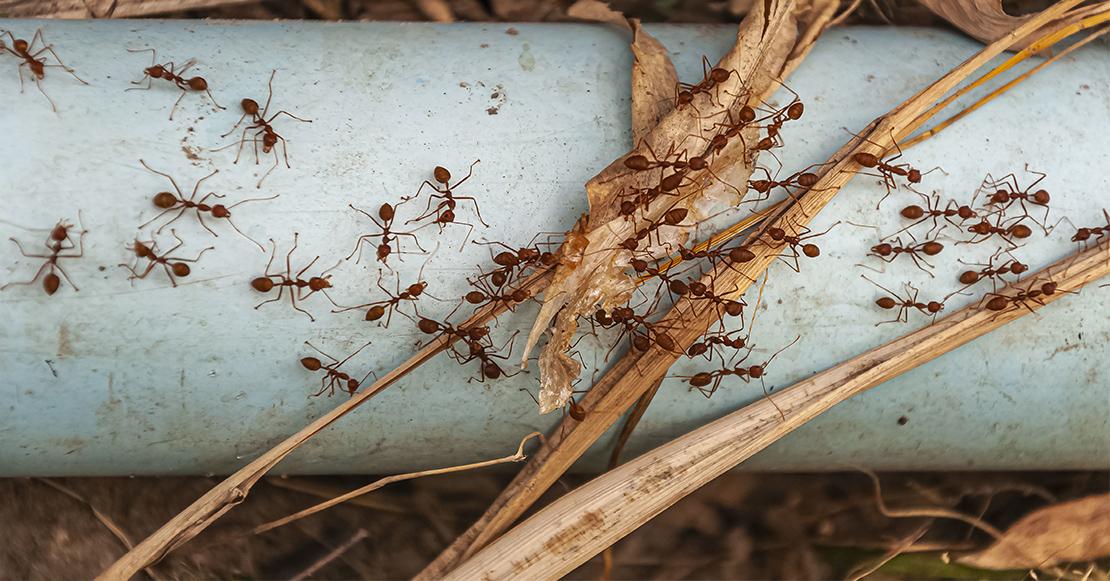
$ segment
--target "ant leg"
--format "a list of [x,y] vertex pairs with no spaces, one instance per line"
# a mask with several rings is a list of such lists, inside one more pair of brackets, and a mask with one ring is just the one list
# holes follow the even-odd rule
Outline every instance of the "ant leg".
[[268,124],[273,122],[276,117],[282,114],[286,114],[288,116],[298,121],[311,123],[312,120],[303,119],[295,116],[291,114],[286,111],[282,110],[277,113],[273,116],[267,121]]
[[171,113],[168,120],[172,120],[177,107],[180,102],[184,97],[187,91],[184,89],[182,89],[182,93],[176,101],[171,109]]
[[270,103],[272,98],[272,83],[273,79],[276,74],[276,69],[274,69],[268,82],[268,97],[264,108],[263,109],[261,114],[259,114],[259,119],[264,119]]
[[[279,163],[279,158],[278,160],[276,149],[274,151],[275,163],[262,177],[259,181],[257,185],[257,189],[261,189],[262,183],[271,172],[278,167]],[[256,156],[257,154],[257,138],[256,140]],[[288,163],[286,158],[287,166],[288,168]],[[283,148],[284,146],[284,139],[283,142]]]

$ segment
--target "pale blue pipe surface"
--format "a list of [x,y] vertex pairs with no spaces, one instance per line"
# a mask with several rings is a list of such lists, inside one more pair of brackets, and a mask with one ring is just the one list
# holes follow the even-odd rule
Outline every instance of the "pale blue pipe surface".
[[[585,25],[512,25],[459,25],[0,20],[0,27],[28,40],[39,26],[57,53],[89,86],[52,67],[41,85],[59,107],[56,114],[26,74],[21,95],[13,55],[0,55],[0,182],[3,188],[0,239],[14,237],[35,254],[48,234],[16,227],[46,228],[82,213],[85,257],[59,261],[80,292],[65,284],[51,297],[35,284],[0,291],[0,476],[228,473],[237,469],[347,397],[305,398],[320,387],[320,375],[301,368],[305,340],[341,359],[368,340],[374,343],[342,367],[357,378],[372,369],[380,375],[407,359],[424,337],[400,314],[387,329],[363,321],[358,311],[338,314],[322,295],[302,301],[316,323],[284,301],[253,308],[267,297],[249,287],[269,257],[226,225],[212,220],[213,238],[188,214],[172,225],[187,244],[175,255],[190,258],[215,245],[173,289],[160,268],[131,285],[121,264],[134,262],[127,244],[155,214],[150,198],[170,185],[138,163],[173,175],[187,196],[198,179],[219,170],[200,190],[227,194],[226,203],[280,194],[279,198],[235,208],[235,225],[266,246],[275,238],[280,263],[299,232],[294,271],[321,255],[307,277],[331,267],[332,297],[343,305],[379,300],[377,262],[344,262],[358,235],[376,230],[347,204],[370,210],[413,194],[439,164],[461,177],[476,158],[473,175],[456,193],[477,198],[487,230],[463,201],[458,218],[476,224],[472,237],[523,245],[539,232],[565,231],[588,208],[582,184],[631,147],[628,38],[616,29]],[[1108,464],[1110,289],[1092,286],[833,409],[749,461],[744,467],[781,470],[1106,468]],[[1050,223],[1065,215],[1079,225],[1098,225],[1109,203],[1110,49],[1096,40],[905,155],[902,160],[922,169],[942,166],[923,180],[921,190],[968,202],[986,172],[1031,183],[1024,164],[1049,175],[1040,185],[1053,193]],[[534,374],[482,383],[465,381],[477,371],[441,355],[287,457],[278,473],[387,473],[439,467],[505,456],[533,429],[551,430],[559,414],[540,417],[522,387],[536,390]],[[823,255],[794,271],[773,265],[754,322],[755,358],[802,338],[767,369],[767,387],[779,389],[908,331],[909,325],[874,325],[891,316],[873,305],[882,293],[860,278],[862,272],[894,290],[911,281],[928,298],[950,293],[966,262],[986,262],[987,246],[955,246],[936,258],[935,280],[902,261],[877,274],[857,267],[877,238],[872,230],[841,224],[820,240]],[[784,127],[783,176],[825,159],[856,131],[978,50],[978,43],[938,30],[841,28],[828,31],[788,83],[806,103],[805,117]],[[637,454],[763,396],[760,385],[728,382],[708,401],[676,377],[665,382],[625,454]],[[421,244],[439,249],[424,271],[429,293],[443,299],[462,296],[489,250],[463,241],[466,227],[421,230]],[[290,169],[282,164],[256,189],[273,156],[255,166],[250,143],[235,165],[237,132],[221,139],[239,117],[242,97],[265,102],[267,81],[275,68],[270,115],[282,109],[313,123],[278,117],[273,126],[287,140]],[[857,177],[810,226],[818,232],[838,221],[872,224],[888,234],[904,225],[896,210],[919,199],[903,191],[874,210],[885,189],[876,178]],[[697,82],[703,53],[715,60],[735,41],[734,27],[651,27],[672,52],[684,81]],[[203,75],[223,111],[201,94],[187,93],[170,122],[169,111],[180,92],[161,80],[150,91],[125,91],[151,62],[144,48],[157,48],[159,62],[197,60],[186,76]],[[1035,270],[1075,249],[1066,222],[1046,240],[1038,235],[1015,254]],[[12,242],[0,243],[0,284],[29,280],[43,260],[22,258]],[[500,321],[495,343],[529,327],[539,307],[527,303]],[[415,281],[425,257],[390,257],[404,287]],[[420,314],[442,319],[457,303],[420,300]],[[398,225],[423,211],[427,194],[398,210]],[[704,361],[681,361],[670,373],[687,376],[712,367]],[[597,470],[607,458],[608,447],[597,446],[579,467]],[[582,350],[600,364],[609,345]],[[973,299],[956,296],[949,310]]]

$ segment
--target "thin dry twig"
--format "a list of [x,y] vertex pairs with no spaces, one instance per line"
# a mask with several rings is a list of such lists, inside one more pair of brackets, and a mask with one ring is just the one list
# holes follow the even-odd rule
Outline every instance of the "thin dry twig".
[[369,533],[364,529],[360,528],[350,539],[300,573],[291,578],[292,581],[300,581],[309,578],[320,569],[339,557],[362,540],[368,537]]

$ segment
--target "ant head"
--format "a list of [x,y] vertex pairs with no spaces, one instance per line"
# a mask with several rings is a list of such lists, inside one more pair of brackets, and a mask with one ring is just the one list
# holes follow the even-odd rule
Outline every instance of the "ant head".
[[53,295],[58,290],[60,283],[60,279],[56,273],[50,273],[43,279],[43,288],[48,295]]
[[44,63],[36,60],[31,60],[30,67],[34,75],[40,80],[44,79]]
[[380,305],[375,305],[369,309],[366,313],[365,318],[366,321],[376,321],[380,319],[385,313],[385,308]]
[[180,277],[184,277],[189,275],[191,271],[190,267],[186,264],[182,263],[175,263],[171,265],[171,269],[174,275]]
[[447,185],[451,178],[451,174],[449,170],[440,166],[436,166],[433,171],[434,179],[438,182]]
[[331,275],[328,275],[324,277],[314,277],[310,278],[309,283],[309,288],[313,291],[319,291],[327,288],[331,288],[331,284],[328,280]]
[[621,203],[620,208],[620,214],[624,216],[631,216],[635,211],[637,207],[635,203],[626,200]]
[[963,221],[970,218],[977,217],[977,215],[970,207],[966,206],[960,206],[957,211],[959,216]]
[[72,227],[63,223],[64,222],[59,222],[52,230],[50,236],[51,239],[57,242],[63,242],[68,236],[68,229]]
[[1020,274],[1028,270],[1028,265],[1015,261],[1010,267],[1010,271],[1014,274]]
[[153,200],[154,205],[159,208],[166,209],[171,208],[177,204],[178,200],[172,193],[166,192],[161,192],[156,194]]
[[224,205],[220,204],[215,204],[211,209],[212,215],[216,218],[230,218],[231,213]]
[[156,78],[161,78],[164,72],[164,68],[160,65],[155,65],[144,69],[144,73],[149,76]]
[[708,290],[708,286],[703,283],[699,282],[692,282],[688,287],[691,294],[697,296],[701,296],[705,295]]
[[907,178],[909,182],[914,183],[918,183],[922,180],[922,175],[920,171],[916,169],[911,168],[907,174]]
[[749,377],[754,378],[761,378],[765,371],[764,367],[759,365],[753,365],[747,370]]
[[612,324],[613,320],[610,315],[606,313],[604,309],[598,309],[595,313],[593,318],[597,324],[604,326],[608,326]]
[[268,132],[263,135],[263,153],[269,153],[274,146],[277,142],[277,134],[270,132]]
[[684,90],[679,92],[676,98],[677,108],[681,109],[685,106],[691,103],[694,97],[693,93],[688,90]]
[[379,261],[384,261],[388,256],[391,252],[391,248],[388,244],[383,242],[382,244],[378,245],[376,254]]
[[927,309],[930,313],[935,314],[941,312],[944,308],[944,304],[934,301],[930,301],[927,305]]
[[421,294],[425,290],[427,286],[427,282],[420,282],[409,286],[407,291],[410,296],[417,296]]
[[352,378],[347,378],[347,390],[349,394],[353,396],[357,391],[359,387],[359,381]]
[[542,265],[546,266],[550,266],[555,265],[558,261],[557,257],[554,253],[550,252],[543,252],[540,256],[540,261]]
[[260,292],[269,292],[274,286],[273,281],[269,278],[264,277],[260,277],[252,280],[251,285],[254,289]]
[[725,310],[728,315],[732,317],[740,316],[743,311],[743,304],[737,301],[728,301],[726,304]]
[[258,103],[251,99],[247,98],[241,101],[241,106],[245,113],[249,115],[257,115],[259,111]]
[[481,326],[479,327],[474,327],[466,330],[467,335],[470,341],[478,341],[487,336],[489,332],[489,328],[486,326]]
[[888,243],[883,243],[872,247],[871,251],[882,256],[889,256],[892,251],[892,246]]
[[142,258],[148,257],[152,255],[151,249],[141,242],[136,239],[133,243],[132,248],[133,252],[139,257]]
[[455,218],[455,213],[450,209],[444,209],[439,215],[435,221],[438,223],[450,223],[454,222]]
[[194,77],[186,81],[189,87],[194,90],[207,90],[207,83],[204,78],[198,77]]
[[316,371],[321,369],[322,365],[319,359],[312,357],[306,357],[299,360],[303,367],[310,371]]
[[777,241],[782,241],[786,235],[784,230],[780,228],[776,227],[768,227],[767,231],[772,240]]

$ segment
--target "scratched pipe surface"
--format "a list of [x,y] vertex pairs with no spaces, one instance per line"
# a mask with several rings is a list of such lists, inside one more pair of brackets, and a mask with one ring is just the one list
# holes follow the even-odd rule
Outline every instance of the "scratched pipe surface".
[[[28,40],[39,26],[62,60],[90,85],[83,86],[59,68],[47,68],[42,87],[58,106],[57,114],[28,77],[21,95],[14,56],[0,55],[1,238],[15,237],[32,254],[43,253],[44,229],[82,214],[85,256],[59,261],[80,292],[65,284],[51,297],[37,285],[8,287],[0,296],[0,458],[1,476],[226,473],[235,470],[346,397],[307,398],[321,383],[297,361],[314,354],[304,340],[339,358],[373,341],[342,368],[355,377],[387,371],[408,358],[424,337],[398,313],[387,330],[363,321],[359,310],[340,314],[319,294],[301,302],[315,322],[283,301],[252,308],[267,298],[248,285],[265,267],[273,237],[280,265],[299,231],[294,272],[321,256],[306,277],[330,268],[333,300],[349,306],[380,299],[378,262],[342,260],[372,225],[346,204],[370,210],[413,194],[437,164],[461,178],[475,158],[482,160],[458,193],[476,198],[489,229],[483,228],[465,200],[456,214],[477,226],[470,237],[523,245],[538,232],[566,230],[587,207],[581,184],[630,146],[629,52],[623,34],[597,25],[468,25],[3,20],[0,27]],[[861,465],[882,469],[1050,469],[1104,467],[1107,445],[1110,321],[1107,290],[1093,286],[839,406],[753,458],[745,468],[823,471]],[[923,170],[939,165],[919,189],[967,202],[987,171],[998,177],[1015,171],[1022,188],[1033,180],[1023,166],[1049,174],[1039,186],[1053,193],[1050,223],[1065,215],[1080,225],[1102,225],[1110,163],[1110,75],[1107,42],[1095,41],[900,159]],[[438,467],[502,456],[527,432],[553,426],[559,417],[541,417],[521,386],[536,390],[535,373],[484,383],[466,381],[478,371],[441,355],[290,455],[276,470],[291,473],[385,473]],[[901,260],[879,274],[856,267],[876,242],[876,232],[842,223],[817,241],[823,253],[796,272],[773,265],[751,333],[758,359],[803,336],[767,368],[767,387],[787,385],[891,339],[905,330],[873,304],[883,294],[858,276],[863,273],[898,292],[911,281],[928,301],[951,293],[966,262],[984,262],[996,247],[955,245],[956,228],[945,230],[933,279]],[[807,104],[804,118],[783,127],[787,147],[776,152],[790,173],[824,158],[847,139],[842,127],[858,129],[978,49],[971,41],[935,30],[838,29],[828,32],[789,83]],[[213,245],[175,289],[158,267],[145,280],[127,281],[132,237],[150,240],[153,194],[173,189],[165,178],[144,170],[139,160],[174,177],[187,196],[198,179],[219,170],[200,190],[227,195],[223,203],[279,195],[233,209],[235,225],[268,248],[265,254],[223,222],[209,219],[215,238],[187,215],[162,231],[161,244],[173,227],[186,243],[174,255],[188,258]],[[625,454],[637,454],[763,396],[759,385],[727,380],[709,401],[675,378],[665,381]],[[417,233],[424,248],[440,247],[423,272],[430,292],[444,303],[420,299],[420,314],[440,318],[454,309],[477,265],[489,263],[487,248],[463,243],[466,227],[454,225],[439,235],[432,226]],[[272,125],[287,140],[290,169],[282,163],[256,188],[275,158],[263,155],[258,166],[249,141],[235,165],[237,132],[225,138],[247,97],[265,104],[267,79],[276,68],[270,114],[283,110],[314,122],[301,124],[282,115]],[[902,191],[874,210],[884,190],[876,178],[860,177],[810,225],[819,232],[839,220],[878,226],[885,235],[903,226],[897,210],[918,198]],[[734,28],[658,27],[651,30],[672,50],[684,81],[697,81],[702,53],[717,58],[734,40]],[[198,60],[185,76],[204,76],[222,111],[201,94],[188,93],[168,121],[177,90],[160,80],[148,91],[125,91],[152,62],[143,48],[157,48],[159,63]],[[1066,222],[1047,239],[1037,234],[1014,255],[1037,269],[1074,249]],[[43,261],[20,256],[13,242],[0,243],[0,284],[30,280]],[[529,327],[538,307],[529,303],[503,318],[493,337],[498,344]],[[425,257],[409,254],[389,258],[405,286],[414,283]],[[398,210],[397,226],[423,213],[426,192]],[[704,360],[676,364],[674,376],[712,369]],[[613,335],[604,347],[583,348],[587,364],[601,364]],[[581,463],[583,469],[600,469],[608,452],[598,448]],[[381,285],[394,290],[398,281],[387,269]],[[949,308],[973,299],[956,296]]]

